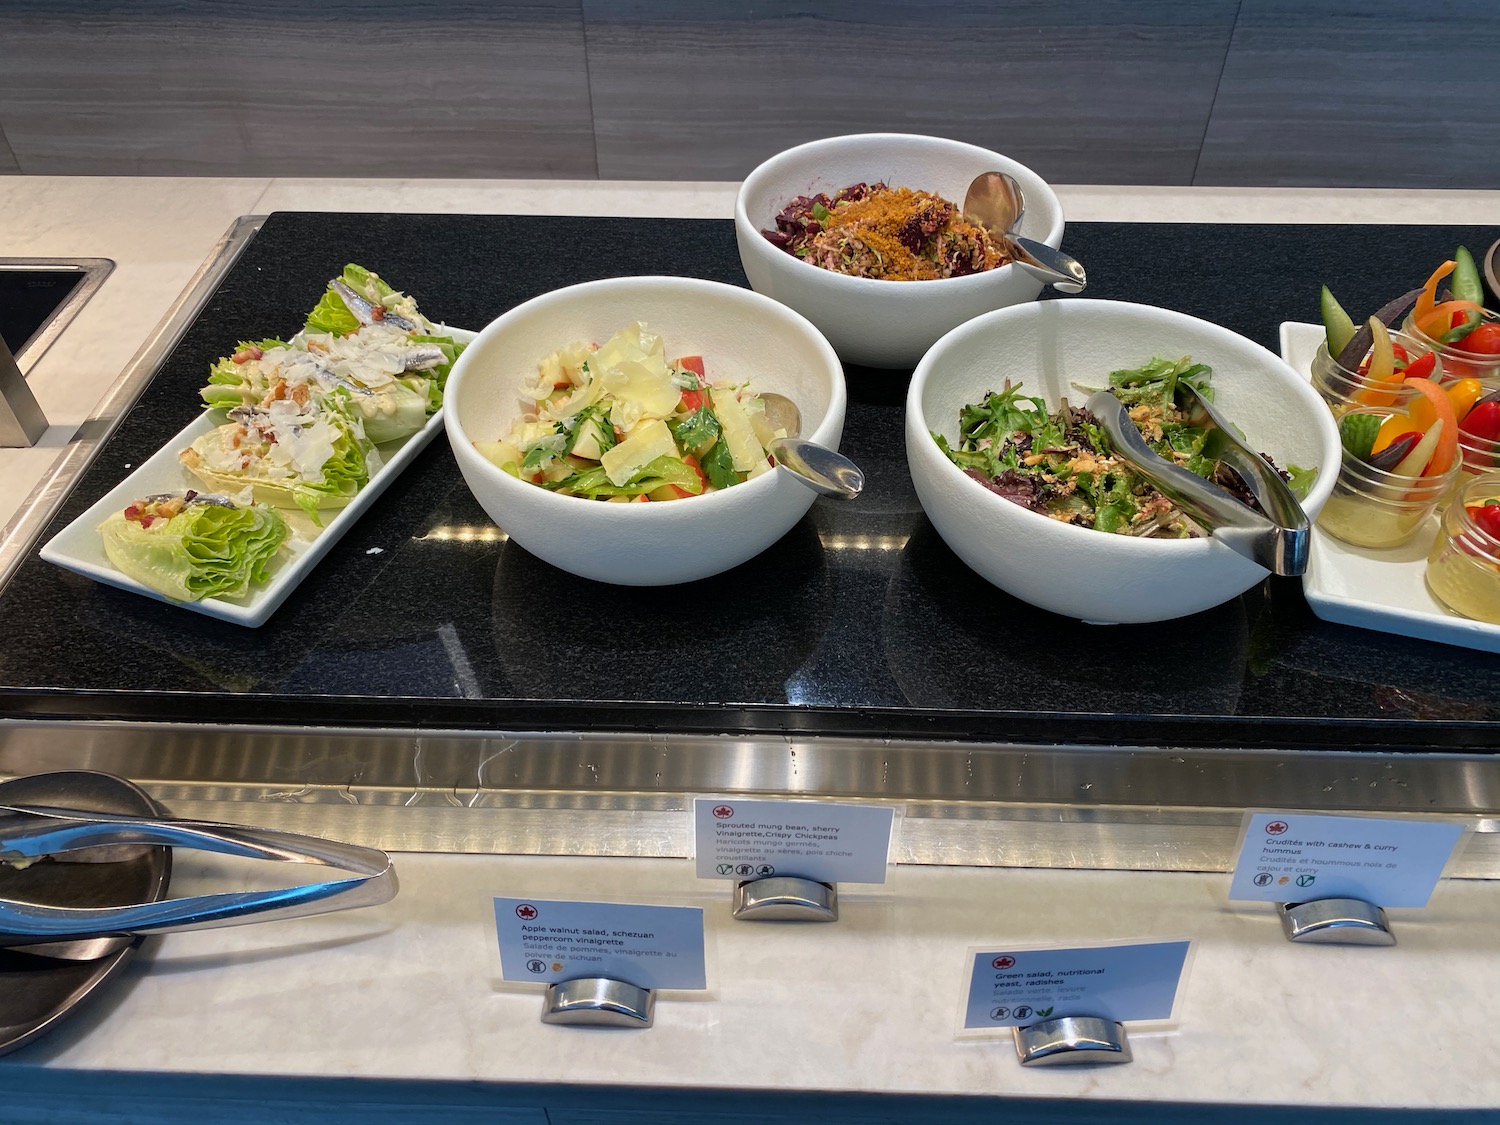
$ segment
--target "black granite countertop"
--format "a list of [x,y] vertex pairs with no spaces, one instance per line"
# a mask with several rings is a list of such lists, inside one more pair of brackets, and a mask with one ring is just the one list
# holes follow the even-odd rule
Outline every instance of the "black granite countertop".
[[[1424,749],[1488,753],[1500,746],[1500,656],[1317,621],[1294,580],[1272,579],[1228,604],[1184,620],[1149,626],[1088,627],[1032,608],[987,585],[954,557],[924,518],[907,474],[901,427],[907,373],[851,368],[844,450],[867,470],[868,492],[854,505],[821,500],[781,542],[731,573],[688,586],[645,590],[595,584],[558,571],[509,542],[461,532],[494,527],[463,485],[444,438],[428,447],[262,628],[250,631],[94,583],[40,561],[35,549],[192,419],[207,366],[240,339],[293,332],[329,276],[357,260],[416,296],[432,318],[476,329],[524,299],[569,283],[633,273],[685,274],[745,285],[729,221],[277,213],[269,218],[0,594],[0,716],[469,729],[767,732],[1152,744]],[[1280,321],[1315,319],[1318,284],[1327,281],[1352,310],[1371,308],[1417,283],[1459,243],[1484,248],[1497,237],[1491,228],[1119,224],[1071,224],[1065,245],[1089,266],[1089,296],[1161,304],[1224,324],[1275,350]],[[607,636],[568,629],[568,613],[610,622]]]

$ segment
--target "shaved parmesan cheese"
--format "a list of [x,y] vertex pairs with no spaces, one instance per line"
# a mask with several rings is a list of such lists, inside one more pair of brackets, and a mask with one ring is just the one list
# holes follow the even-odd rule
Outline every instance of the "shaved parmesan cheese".
[[757,465],[765,463],[766,455],[752,428],[748,415],[732,389],[713,388],[711,392],[713,408],[721,424],[722,437],[726,442],[736,471],[749,472],[755,469]]
[[618,445],[603,453],[600,462],[611,482],[617,486],[623,486],[643,467],[660,456],[677,456],[677,451],[670,431],[664,422],[657,418],[643,424]]

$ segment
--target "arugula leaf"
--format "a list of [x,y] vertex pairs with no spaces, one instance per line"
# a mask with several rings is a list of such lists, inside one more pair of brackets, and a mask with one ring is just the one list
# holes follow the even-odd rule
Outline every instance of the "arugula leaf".
[[960,411],[961,447],[972,450],[984,437],[998,443],[1017,431],[1031,431],[1036,425],[1045,425],[1048,417],[1043,399],[1022,395],[1019,386],[1012,387],[1008,383],[1002,391],[988,393],[981,403],[965,405]]

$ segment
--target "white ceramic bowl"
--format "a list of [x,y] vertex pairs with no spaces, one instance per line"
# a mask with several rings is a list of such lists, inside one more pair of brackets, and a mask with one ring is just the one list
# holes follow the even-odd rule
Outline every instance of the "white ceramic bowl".
[[627,323],[638,320],[663,338],[669,357],[703,354],[709,380],[748,380],[755,389],[787,395],[801,410],[803,436],[833,449],[838,447],[847,404],[842,370],[830,345],[805,318],[767,298],[734,286],[679,277],[628,277],[580,284],[544,294],[514,308],[484,328],[455,364],[446,391],[445,426],[465,483],[488,514],[519,545],[557,567],[583,577],[621,585],[666,585],[704,578],[732,568],[771,546],[805,514],[816,495],[784,470],[768,473],[730,489],[671,502],[617,504],[558,495],[508,475],[476,451],[473,441],[503,439],[522,410],[519,388],[535,378],[538,361],[576,340],[602,342]]
[[967,565],[998,587],[1030,603],[1065,616],[1101,623],[1150,622],[1185,616],[1225,602],[1267,577],[1267,571],[1210,537],[1185,540],[1139,539],[1061,523],[1004,499],[964,474],[940,451],[930,432],[957,440],[959,410],[1010,379],[1055,407],[1062,396],[1079,404],[1092,389],[1107,385],[1109,371],[1139,366],[1154,356],[1191,358],[1211,365],[1215,406],[1242,431],[1250,446],[1271,456],[1282,469],[1291,464],[1319,470],[1303,508],[1313,520],[1333,489],[1342,456],[1334,418],[1305,378],[1268,350],[1220,326],[1175,311],[1121,302],[1069,299],[1006,308],[973,320],[943,337],[922,359],[913,376],[907,400],[906,439],[909,466],[921,504],[942,538]]
[[1058,248],[1065,231],[1061,205],[1050,187],[1029,168],[988,149],[948,139],[909,134],[881,133],[840,136],[806,143],[778,154],[756,168],[741,185],[735,207],[736,234],[742,266],[753,288],[801,312],[826,335],[844,362],[876,367],[910,369],[943,333],[982,313],[1036,299],[1043,283],[1014,264],[964,277],[905,282],[849,277],[808,264],[770,243],[761,232],[775,227],[775,218],[794,197],[837,190],[860,181],[930,191],[962,206],[970,181],[982,171],[1008,171],[1022,186],[1027,205],[1019,234]]

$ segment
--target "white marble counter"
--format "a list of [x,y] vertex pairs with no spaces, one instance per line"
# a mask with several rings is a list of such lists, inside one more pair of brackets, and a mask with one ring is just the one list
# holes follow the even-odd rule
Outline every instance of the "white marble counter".
[[[1230,909],[1225,876],[899,867],[887,887],[849,895],[837,926],[752,925],[730,921],[724,888],[696,882],[686,861],[400,855],[403,892],[390,905],[358,913],[162,939],[127,971],[123,987],[55,1034],[0,1064],[0,1087],[14,1093],[19,1122],[72,1121],[56,1099],[68,1091],[155,1073],[163,1091],[189,1076],[313,1077],[476,1084],[497,1091],[546,1083],[742,1091],[750,1088],[1138,1103],[1184,1102],[1438,1110],[1500,1107],[1500,1030],[1490,999],[1500,991],[1500,885],[1473,882],[1444,885],[1426,912],[1394,912],[1401,944],[1393,949],[1291,947],[1267,909]],[[37,450],[0,450],[0,524],[11,518],[237,216],[283,209],[729,216],[734,185],[560,182],[65,179],[0,176],[0,243],[6,256],[109,256],[118,269],[30,374],[52,427]],[[1177,1030],[1135,1038],[1135,1065],[1106,1069],[1022,1071],[1007,1040],[960,1043],[954,1039],[966,946],[1188,935],[1199,942]],[[702,904],[709,908],[710,992],[662,999],[652,1031],[613,1032],[541,1026],[538,995],[501,984],[489,898],[496,894]],[[1500,223],[1500,193],[1063,187],[1060,192],[1070,220]],[[180,863],[177,891],[202,888],[216,869],[196,858]],[[532,1091],[526,1117],[549,1102]],[[114,1120],[111,1101],[103,1100],[96,1119]],[[1090,1116],[1073,1101],[1068,1120]]]
[[[1500,1071],[1487,1063],[1500,1049],[1500,1028],[1489,1018],[1500,977],[1493,936],[1500,924],[1500,884],[1445,883],[1425,911],[1391,911],[1400,944],[1394,948],[1292,946],[1267,906],[1227,903],[1227,876],[898,867],[885,887],[847,888],[836,925],[758,924],[731,920],[727,884],[695,881],[689,860],[399,855],[401,893],[386,906],[331,916],[164,938],[129,967],[117,995],[0,1065],[0,1079],[35,1083],[90,1072],[239,1075],[709,1089],[724,1092],[758,1088],[772,1076],[778,1090],[1274,1105],[1456,1109],[1500,1106]],[[1022,1069],[1007,1038],[956,1041],[966,948],[1187,935],[1197,941],[1175,1031],[1133,1035],[1135,1062],[1122,1067]],[[709,992],[665,994],[647,1031],[564,1028],[540,1024],[540,991],[500,982],[491,895],[702,905],[708,930]],[[204,890],[245,874],[192,859],[174,880],[174,893]]]

